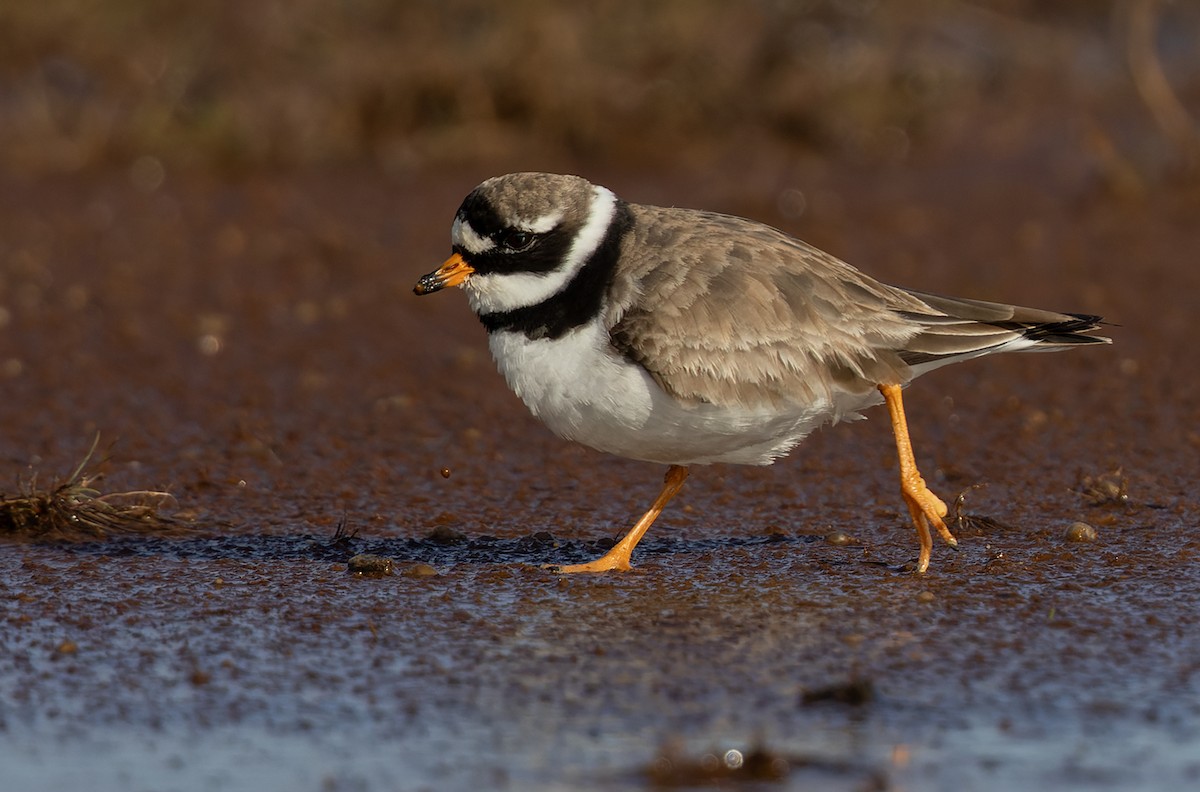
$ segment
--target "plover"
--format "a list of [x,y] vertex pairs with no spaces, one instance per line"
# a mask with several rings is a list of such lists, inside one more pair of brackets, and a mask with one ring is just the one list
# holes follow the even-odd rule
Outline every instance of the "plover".
[[619,456],[669,465],[663,487],[650,509],[608,553],[589,563],[557,567],[563,573],[629,569],[632,550],[687,478],[689,466],[715,463],[770,465],[820,425],[860,417],[861,410],[884,402],[887,406],[897,446],[902,494],[919,539],[918,574],[927,571],[932,549],[932,528],[952,547],[958,543],[945,524],[947,505],[928,488],[915,463],[901,397],[902,388],[919,375],[956,361],[1007,351],[1050,351],[1111,341],[1088,333],[1099,328],[1100,317],[928,294],[881,284],[838,259],[763,223],[712,212],[632,204],[579,176],[519,172],[486,180],[472,191],[457,210],[451,230],[452,255],[439,269],[420,278],[413,291],[421,295],[460,286],[487,332],[491,353],[508,384],[538,419],[558,435]]

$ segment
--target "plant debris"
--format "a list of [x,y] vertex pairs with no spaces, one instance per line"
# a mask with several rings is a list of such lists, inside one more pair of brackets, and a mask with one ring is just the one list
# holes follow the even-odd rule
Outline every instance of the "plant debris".
[[1113,505],[1123,505],[1128,503],[1128,481],[1121,468],[1114,471],[1096,476],[1082,475],[1079,482],[1079,489],[1084,498],[1092,505],[1098,506]]
[[857,707],[868,704],[874,697],[874,686],[870,680],[856,677],[844,683],[834,684],[818,689],[805,691],[801,696],[801,703],[807,705],[818,703],[829,702]]
[[359,532],[357,528],[350,528],[348,519],[344,513],[336,525],[334,534],[326,547],[330,548],[339,547],[350,549],[354,540],[357,539]]
[[110,493],[103,493],[95,486],[103,474],[84,472],[95,452],[99,439],[98,434],[88,452],[64,482],[43,489],[38,487],[36,473],[28,482],[20,483],[18,495],[10,496],[0,493],[0,537],[60,540],[76,540],[104,538],[114,534],[143,533],[170,530],[177,522],[159,512],[166,503],[174,504],[174,497],[166,492],[145,490]]
[[[685,756],[677,745],[669,745],[664,748],[647,769],[646,773],[651,784],[659,788],[687,787],[721,785],[740,782],[779,782],[786,779],[792,768],[793,760],[762,747],[756,747],[745,753],[736,749],[706,752],[697,758]],[[802,759],[797,764],[805,764]]]
[[1011,530],[1012,526],[987,516],[966,513],[964,509],[967,493],[973,490],[982,488],[987,485],[982,483],[972,485],[961,491],[954,500],[952,511],[956,533],[982,535],[991,530]]
[[[735,748],[707,751],[697,756],[689,756],[677,742],[671,741],[664,745],[644,771],[645,778],[653,789],[700,788],[705,787],[728,788],[773,788],[789,782],[794,786],[797,771],[807,771],[811,781],[825,781],[823,788],[838,779],[852,782],[852,788],[873,792],[891,788],[885,773],[852,760],[848,761],[830,757],[788,755],[759,744],[744,752]],[[838,783],[836,788],[843,788],[846,783]]]

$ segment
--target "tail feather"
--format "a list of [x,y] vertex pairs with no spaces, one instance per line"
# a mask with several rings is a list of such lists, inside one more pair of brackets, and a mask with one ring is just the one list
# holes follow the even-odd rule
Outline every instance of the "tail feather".
[[907,311],[902,315],[922,328],[898,353],[909,366],[930,369],[959,360],[1005,351],[1053,351],[1081,345],[1112,343],[1110,338],[1088,334],[1102,327],[1102,317],[1086,314],[1062,313],[997,303],[909,292],[930,307],[930,313]]

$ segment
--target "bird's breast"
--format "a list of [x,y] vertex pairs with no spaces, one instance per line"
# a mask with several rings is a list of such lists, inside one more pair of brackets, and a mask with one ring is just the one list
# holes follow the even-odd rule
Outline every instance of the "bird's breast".
[[489,335],[490,350],[509,386],[539,420],[558,435],[617,456],[669,464],[701,464],[717,462],[767,464],[786,453],[810,431],[829,417],[829,411],[823,404],[781,409],[683,402],[662,390],[647,370],[617,353],[609,342],[608,331],[596,320],[555,339],[531,339],[519,332],[494,332]]
[[498,367],[510,387],[536,416],[559,435],[601,448],[605,440],[641,431],[649,420],[653,410],[652,381],[641,368],[616,354],[608,344],[607,335],[592,322],[557,338],[531,339],[519,332],[494,332],[489,337],[489,345]]

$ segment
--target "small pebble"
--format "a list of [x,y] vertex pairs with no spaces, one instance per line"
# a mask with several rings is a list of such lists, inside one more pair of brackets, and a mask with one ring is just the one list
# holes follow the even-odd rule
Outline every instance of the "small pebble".
[[826,534],[825,539],[826,543],[835,546],[847,546],[853,543],[853,538],[844,532],[836,531]]
[[1067,529],[1065,535],[1066,541],[1073,542],[1094,542],[1098,538],[1098,534],[1095,528],[1086,523],[1080,522],[1073,522]]
[[446,467],[442,467],[440,470],[440,475],[445,479],[450,478],[451,472],[450,468]]
[[393,563],[391,559],[381,556],[369,554],[358,554],[349,559],[348,566],[349,572],[359,577],[383,577],[393,574]]
[[931,603],[935,600],[935,596],[932,591],[924,590],[917,595],[918,602],[923,603]]
[[421,563],[417,563],[405,570],[403,574],[407,577],[415,577],[419,578],[430,577],[435,577],[439,575],[436,569],[429,564]]
[[465,534],[452,528],[447,525],[438,525],[428,534],[427,539],[431,542],[442,545],[451,545],[463,542],[467,539]]

